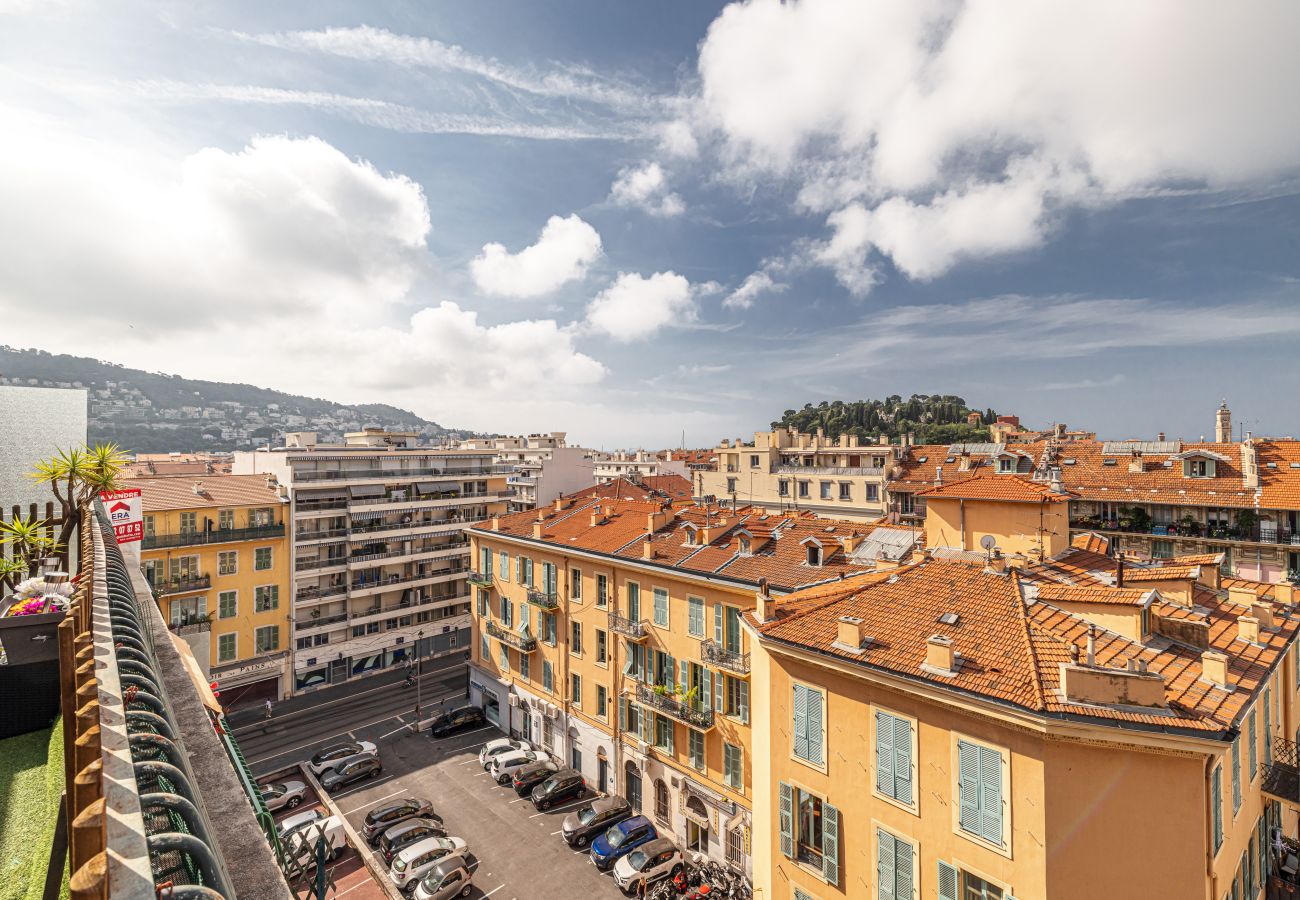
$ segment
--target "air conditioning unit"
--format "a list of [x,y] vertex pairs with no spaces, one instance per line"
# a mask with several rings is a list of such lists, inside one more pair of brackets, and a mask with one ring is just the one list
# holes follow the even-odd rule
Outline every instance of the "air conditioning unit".
[[554,704],[548,704],[546,712],[547,717],[551,719],[556,719],[559,714],[559,710]]
[[641,739],[638,743],[638,748],[641,754],[644,755],[648,753],[650,749],[649,743]]
[[520,703],[520,699],[517,695],[511,694],[508,698],[508,704],[511,708],[515,708],[519,707]]
[[682,779],[678,776],[673,776],[670,780],[671,784],[674,789],[680,790],[683,784]]

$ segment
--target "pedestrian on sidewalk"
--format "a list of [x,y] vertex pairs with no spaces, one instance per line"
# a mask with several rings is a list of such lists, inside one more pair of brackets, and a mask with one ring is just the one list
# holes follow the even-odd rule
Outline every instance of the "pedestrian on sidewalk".
[[265,710],[265,718],[268,719],[272,718],[272,702],[269,698],[265,700],[264,708]]

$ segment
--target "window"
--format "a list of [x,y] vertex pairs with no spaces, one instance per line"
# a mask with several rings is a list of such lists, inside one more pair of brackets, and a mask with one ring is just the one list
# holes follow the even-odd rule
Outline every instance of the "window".
[[782,781],[779,785],[779,827],[781,852],[787,857],[820,870],[824,878],[833,885],[838,885],[838,856],[839,814],[835,807],[816,796]]
[[508,647],[502,643],[499,647],[499,667],[502,672],[510,672],[510,655]]
[[279,585],[255,586],[255,612],[260,613],[278,608],[278,593]]
[[[514,611],[513,602],[502,596],[500,605],[501,607],[501,622],[504,627],[509,628],[513,628]],[[526,613],[523,618],[526,623],[527,619]]]
[[793,684],[793,752],[796,757],[820,767],[824,764],[823,745],[823,713],[824,695],[820,690],[799,684]]
[[960,801],[958,824],[961,831],[1003,847],[1003,786],[1001,753],[995,749],[959,739],[957,743],[958,757],[958,794]]
[[498,577],[502,580],[508,582],[510,577],[509,554],[503,551],[499,555],[499,566]]
[[543,688],[549,692],[553,692],[554,688],[552,663],[544,659],[543,664]]
[[582,575],[581,570],[575,568],[571,570],[570,585],[570,595],[573,600],[581,602],[582,596]]
[[576,655],[581,655],[582,651],[582,628],[581,623],[577,621],[572,621],[571,626],[570,651]]
[[258,627],[255,632],[256,650],[259,653],[263,653],[272,652],[278,650],[280,645],[279,638],[279,625]]
[[1172,541],[1164,540],[1153,540],[1152,545],[1152,557],[1158,559],[1171,559],[1174,555],[1174,547]]
[[557,644],[557,616],[552,613],[543,613],[539,610],[539,616],[541,620],[539,629],[542,633],[541,636],[545,643],[553,647]]
[[255,549],[255,561],[254,568],[257,572],[271,569],[273,564],[272,559],[272,548],[266,547]]
[[911,843],[895,836],[881,828],[876,829],[877,848],[877,896],[883,900],[912,900],[914,885],[913,861],[915,857],[915,850]]
[[263,508],[261,509],[250,509],[248,512],[247,520],[249,528],[265,527],[274,523],[274,510]]
[[781,497],[789,497],[789,481],[783,479],[778,481],[778,495]]
[[724,782],[734,790],[743,790],[743,752],[741,748],[724,742]]
[[878,484],[870,483],[865,485],[865,499],[870,502],[878,501],[879,497],[879,489]]
[[518,671],[521,678],[525,680],[530,680],[530,670],[531,666],[530,661],[529,654],[521,652],[519,655]]
[[1234,817],[1240,809],[1242,801],[1240,770],[1240,735],[1232,742],[1231,749],[1233,811]]
[[179,515],[179,529],[181,534],[193,534],[197,532],[196,519],[196,512],[181,512]]
[[833,483],[828,481],[820,482],[820,499],[824,500],[828,500],[832,499]]
[[637,622],[641,619],[639,602],[640,602],[639,584],[632,582],[627,583],[628,605],[627,616],[632,622]]
[[477,588],[477,599],[478,615],[481,617],[487,617],[489,614],[489,603],[490,593],[487,589],[481,588]]
[[608,597],[608,579],[606,575],[598,574],[596,577],[596,589],[597,593],[596,600],[596,607],[607,607]]
[[744,862],[744,855],[743,851],[744,837],[742,828],[736,828],[726,833],[725,846],[725,856],[727,863],[737,868],[743,868]]
[[607,717],[607,707],[608,701],[606,686],[598,684],[595,692],[596,708],[595,712],[598,717],[603,718]]
[[726,715],[739,719],[744,723],[748,723],[749,713],[748,705],[749,695],[749,685],[747,681],[727,675],[723,675],[723,695],[724,699],[723,710]]
[[877,710],[874,717],[875,731],[876,789],[880,794],[912,807],[914,800],[912,762],[913,728],[910,720]]
[[672,720],[662,715],[655,715],[654,745],[672,754],[674,747],[674,725]]
[[669,627],[669,595],[667,589],[655,587],[653,591],[653,614],[655,626],[665,628]]
[[655,819],[666,826],[670,825],[670,811],[671,807],[669,793],[666,785],[662,779],[656,779],[654,783],[655,809]]
[[151,515],[144,515],[144,535],[147,537],[154,537],[156,534],[155,516]]
[[839,485],[839,500],[851,500],[852,498],[851,492],[852,484],[849,482],[841,482]]
[[1001,888],[979,877],[941,861],[939,862],[938,897],[942,900],[1003,900],[1011,900]]
[[[481,637],[480,659],[486,662],[490,659],[490,650],[488,636],[484,632]],[[357,632],[363,629],[353,628],[353,637],[358,636]]]
[[750,457],[750,468],[758,468],[760,465],[760,456],[756,454],[752,454]]
[[1187,476],[1200,478],[1209,477],[1210,473],[1209,462],[1206,460],[1186,460]]
[[493,559],[493,554],[490,548],[486,547],[480,547],[480,551],[479,574],[488,577],[492,577]]
[[1215,854],[1223,843],[1222,800],[1222,764],[1215,768],[1212,776],[1211,795],[1211,813],[1214,847]]
[[225,662],[234,661],[237,657],[237,633],[227,633],[218,635],[218,662]]
[[688,599],[688,635],[695,637],[705,637],[705,604],[703,598],[691,596]]
[[1004,457],[999,459],[998,464],[998,469],[999,473],[1014,473],[1016,470],[1015,465],[1015,461],[1010,458]]
[[305,638],[300,638],[296,640],[296,649],[300,650],[311,649],[312,643],[310,636]]
[[220,619],[234,618],[237,614],[237,591],[223,591],[218,594],[218,615]]
[[798,486],[798,497],[806,499],[810,497],[810,482],[805,480],[801,480],[797,482]]
[[705,737],[702,732],[688,728],[688,750],[689,762],[692,767],[702,772],[705,768]]
[[230,575],[237,574],[237,567],[238,551],[223,551],[218,553],[218,575]]
[[313,636],[313,646],[319,646],[329,644],[329,634],[317,634]]
[[570,698],[573,704],[579,708],[582,704],[582,687],[581,676],[576,673],[571,673]]
[[602,630],[596,630],[596,662],[599,664],[607,664],[607,633]]

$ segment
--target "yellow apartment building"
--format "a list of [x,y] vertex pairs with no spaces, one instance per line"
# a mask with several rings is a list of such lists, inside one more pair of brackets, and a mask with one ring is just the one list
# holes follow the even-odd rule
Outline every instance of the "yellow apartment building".
[[221,702],[228,707],[256,703],[285,696],[291,691],[291,640],[289,582],[289,547],[285,524],[285,504],[274,481],[264,476],[208,474],[129,478],[123,486],[140,489],[145,522],[140,561],[164,615],[173,629],[190,643],[197,660],[220,685]]
[[[1220,554],[1133,564],[1107,556],[1105,539],[1082,535],[1039,562],[953,546],[928,547],[924,561],[760,601],[744,619],[752,653],[751,692],[753,754],[754,895],[765,900],[830,900],[834,898],[965,900],[1108,898],[1197,898],[1227,900],[1294,895],[1298,789],[1296,746],[1300,615],[1289,587],[1225,578]],[[950,514],[926,533],[995,534],[999,522],[1013,526],[998,547],[1022,540],[1025,504],[1013,498],[1011,512],[986,498],[966,506],[967,528],[952,532]]]
[[696,496],[762,507],[773,511],[794,510],[850,520],[873,521],[886,513],[886,469],[896,456],[895,450],[886,444],[862,444],[854,434],[828,439],[820,428],[816,434],[799,433],[791,428],[768,432],[756,432],[752,443],[725,440],[714,451],[716,462],[714,469],[695,471]]
[[995,475],[978,475],[959,481],[940,485],[918,493],[925,501],[925,544],[929,547],[944,547],[967,551],[979,550],[990,540],[1006,555],[1036,560],[1055,555],[1070,547],[1068,503],[1072,496],[1058,479],[1047,483],[1016,477],[1008,478]]
[[854,523],[772,515],[762,510],[694,506],[674,508],[666,497],[634,496],[612,498],[592,490],[540,510],[497,517],[470,530],[474,563],[476,639],[471,657],[470,698],[505,730],[539,744],[584,773],[592,787],[623,795],[685,849],[702,852],[749,875],[752,859],[750,817],[755,784],[750,722],[764,711],[750,700],[751,645],[740,621],[763,591],[780,593],[872,568],[875,558],[912,550],[870,544],[870,528]]

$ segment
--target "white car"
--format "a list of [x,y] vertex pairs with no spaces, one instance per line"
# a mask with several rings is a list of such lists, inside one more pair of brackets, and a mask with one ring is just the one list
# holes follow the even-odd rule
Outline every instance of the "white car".
[[326,860],[332,860],[347,846],[346,834],[341,817],[335,816],[326,818],[320,818],[297,829],[288,835],[283,845],[286,857],[296,859],[300,865],[310,868],[318,862],[317,847],[319,839],[323,835],[327,841]]
[[315,754],[307,761],[306,765],[313,775],[319,779],[325,772],[336,767],[346,760],[363,753],[377,754],[377,748],[374,743],[366,741],[350,741],[328,747]]
[[501,738],[489,742],[479,751],[478,758],[480,764],[486,771],[495,757],[505,753],[531,750],[533,748],[525,741],[509,738]]
[[634,849],[618,860],[613,869],[614,880],[625,893],[635,893],[643,884],[647,885],[672,875],[683,866],[682,855],[673,843],[665,838],[658,838]]
[[507,784],[513,777],[518,768],[538,762],[545,762],[550,760],[550,755],[544,751],[536,750],[522,750],[499,755],[493,759],[489,771],[494,780],[499,784]]
[[413,890],[423,875],[444,860],[455,857],[464,858],[467,852],[467,844],[463,839],[455,837],[432,837],[406,848],[399,853],[390,866],[389,879],[402,891]]
[[269,811],[275,811],[285,808],[292,809],[301,804],[306,797],[306,785],[300,781],[286,781],[288,782],[266,784],[260,786],[261,796],[264,803]]
[[277,824],[277,832],[282,843],[289,834],[317,820],[327,818],[327,813],[324,809],[316,808],[287,817]]

